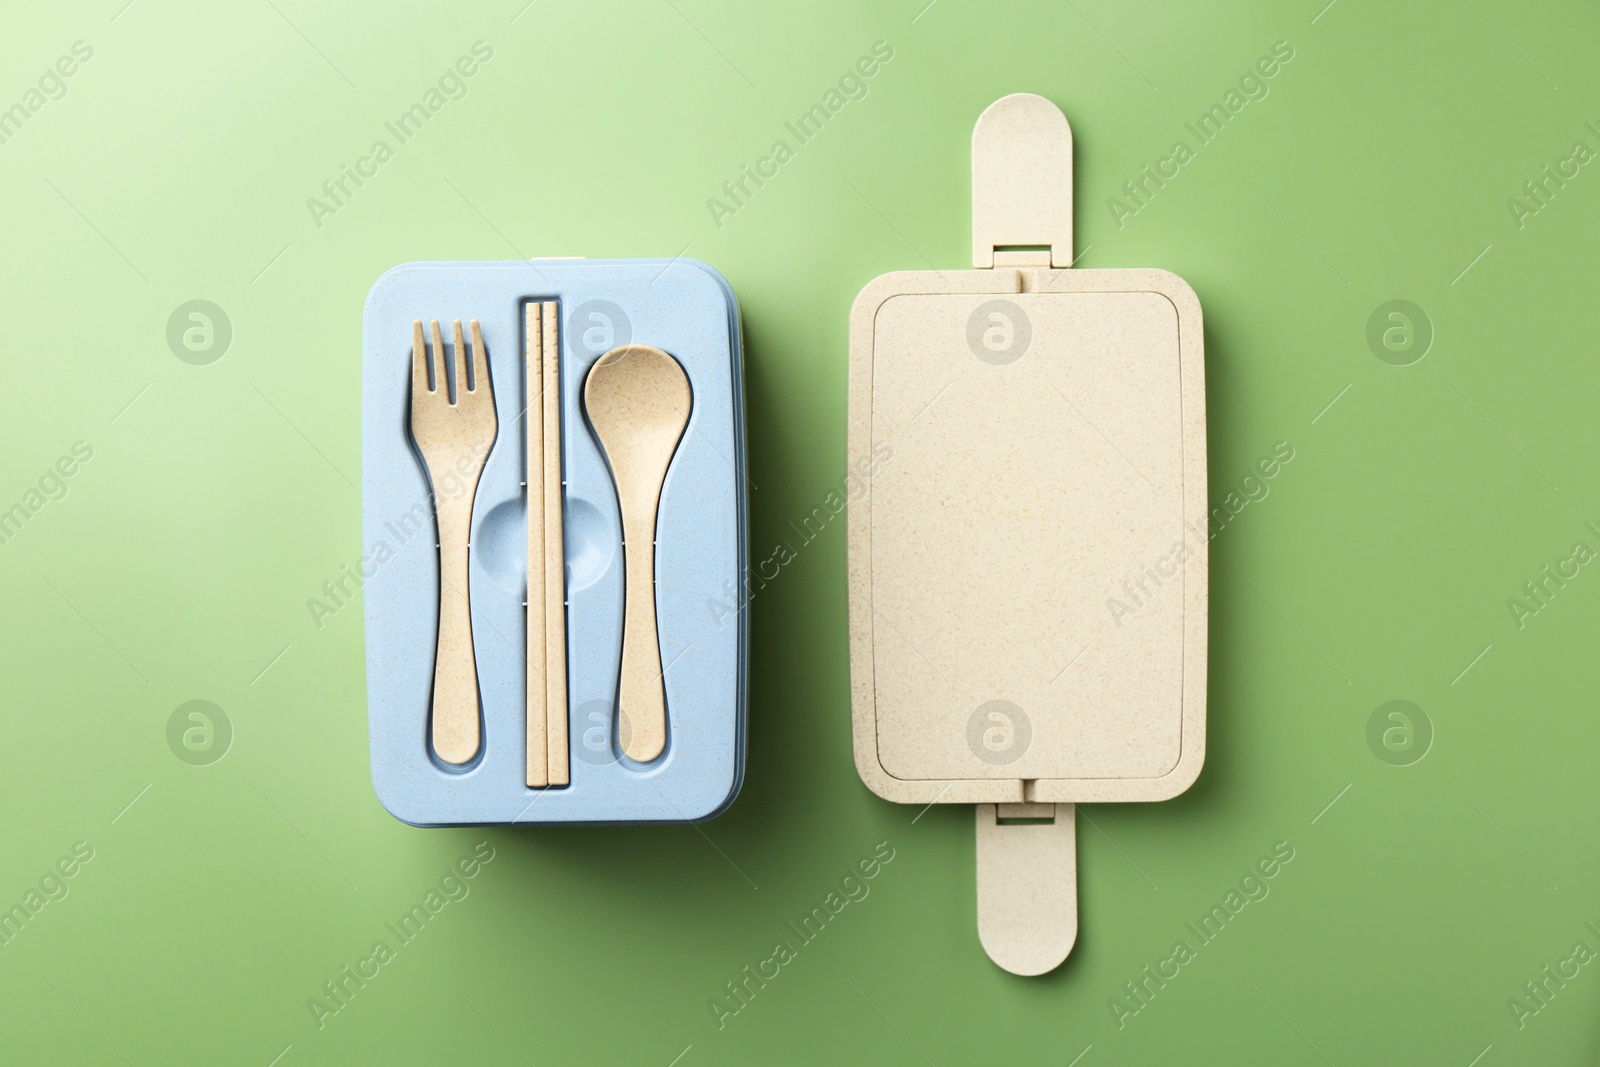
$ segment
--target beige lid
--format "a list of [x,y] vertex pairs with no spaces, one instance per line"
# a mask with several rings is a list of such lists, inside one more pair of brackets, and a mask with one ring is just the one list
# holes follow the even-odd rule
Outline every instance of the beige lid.
[[994,962],[1016,974],[1043,974],[1067,957],[1077,933],[1074,803],[1166,799],[1191,785],[1204,759],[1207,594],[1206,467],[1203,337],[1199,302],[1183,280],[1158,270],[1062,270],[1072,262],[1071,129],[1055,104],[1033,94],[1015,94],[985,109],[973,132],[973,259],[979,270],[890,273],[865,286],[852,311],[848,450],[852,474],[865,484],[848,506],[853,746],[862,780],[886,799],[909,803],[977,803],[977,902],[980,939]]

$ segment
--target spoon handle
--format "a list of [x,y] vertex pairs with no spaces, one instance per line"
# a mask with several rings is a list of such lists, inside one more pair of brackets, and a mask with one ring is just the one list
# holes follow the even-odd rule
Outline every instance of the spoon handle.
[[657,627],[654,583],[655,551],[654,538],[659,502],[659,486],[647,498],[623,503],[625,574],[625,617],[619,699],[619,736],[625,756],[645,764],[657,758],[664,750],[666,726],[664,689]]

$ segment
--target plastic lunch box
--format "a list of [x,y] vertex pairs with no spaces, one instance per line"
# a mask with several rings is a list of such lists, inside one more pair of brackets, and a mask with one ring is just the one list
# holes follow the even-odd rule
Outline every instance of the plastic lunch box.
[[[702,821],[723,811],[740,789],[744,767],[748,625],[741,595],[748,554],[741,332],[737,302],[725,280],[705,263],[679,259],[408,263],[388,271],[373,285],[364,310],[362,484],[367,682],[372,781],[389,813],[412,825]],[[481,757],[460,770],[431,757],[427,729],[434,660],[439,570],[429,479],[408,430],[412,321],[475,319],[481,323],[499,425],[472,507],[469,587],[482,715]],[[616,489],[582,402],[585,374],[603,353],[630,342],[656,346],[676,358],[689,377],[694,406],[662,488],[656,547],[657,617],[669,729],[666,751],[646,766],[621,755],[615,723],[624,609],[622,537]],[[529,300],[559,304],[561,461],[563,470],[570,785],[531,789],[524,781],[527,504],[522,439],[527,390],[522,367],[522,309]]]

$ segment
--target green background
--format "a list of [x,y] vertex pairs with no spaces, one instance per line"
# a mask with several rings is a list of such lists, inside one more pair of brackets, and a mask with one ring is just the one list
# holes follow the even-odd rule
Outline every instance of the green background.
[[[12,8],[0,46],[0,108],[15,102],[78,39],[94,54],[0,149],[0,281],[7,321],[0,403],[0,509],[19,502],[78,440],[94,455],[0,550],[6,737],[1,778],[0,907],[19,902],[78,841],[95,854],[0,952],[0,1056],[15,1063],[903,1063],[1579,1063],[1600,1052],[1600,966],[1586,966],[1519,1027],[1507,1001],[1583,942],[1600,951],[1600,813],[1593,566],[1519,627],[1506,602],[1600,524],[1593,316],[1600,163],[1589,163],[1520,228],[1506,201],[1594,132],[1600,14],[1584,3],[1213,2],[1190,5],[923,3],[750,6],[712,3],[411,5],[109,1]],[[868,793],[850,759],[843,526],[809,544],[753,601],[749,757],[745,790],[725,816],[697,827],[412,830],[385,814],[369,786],[360,606],[314,625],[305,601],[359,558],[359,309],[374,278],[405,260],[691,255],[725,273],[746,315],[753,558],[762,558],[844,478],[846,311],[860,286],[884,271],[967,264],[969,129],[992,99],[1026,89],[1056,100],[1076,130],[1077,245],[1087,267],[1165,267],[1192,283],[1205,308],[1211,495],[1218,504],[1280,440],[1296,457],[1213,541],[1208,763],[1196,787],[1171,803],[1082,808],[1079,945],[1056,974],[1020,980],[990,965],[975,938],[971,807],[901,808]],[[720,228],[705,203],[880,40],[895,56],[824,130]],[[319,228],[305,204],[480,39],[494,55],[425,129]],[[1106,203],[1281,40],[1295,57],[1168,185],[1119,228]],[[1216,939],[1119,1029],[1109,1003],[1280,841],[1295,857]],[[495,859],[320,1030],[307,1003],[484,840]],[[709,1004],[884,841],[895,858],[813,943],[721,1029]],[[1392,298],[1420,304],[1436,336],[1421,362],[1397,368],[1368,349],[1367,319]],[[195,767],[168,749],[168,718],[194,698],[220,705],[235,733],[223,760]],[[234,333],[223,359],[196,367],[168,348],[167,318],[193,298],[223,307]],[[1395,767],[1368,746],[1368,718],[1394,698],[1420,705],[1435,734],[1421,761]]]

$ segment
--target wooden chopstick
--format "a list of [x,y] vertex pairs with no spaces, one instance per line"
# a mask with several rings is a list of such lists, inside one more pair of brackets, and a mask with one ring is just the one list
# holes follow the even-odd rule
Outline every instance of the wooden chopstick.
[[543,526],[545,615],[544,622],[545,652],[547,781],[552,787],[570,784],[566,656],[561,425],[561,395],[559,318],[558,305],[550,300],[542,305],[543,495]]
[[538,300],[525,303],[524,341],[525,379],[528,403],[524,413],[526,460],[527,525],[526,670],[526,782],[529,787],[543,787],[549,784],[548,759],[548,696],[545,622],[547,609],[544,573],[546,556],[543,515],[546,435],[543,426],[545,406],[543,394],[544,350],[543,306]]

